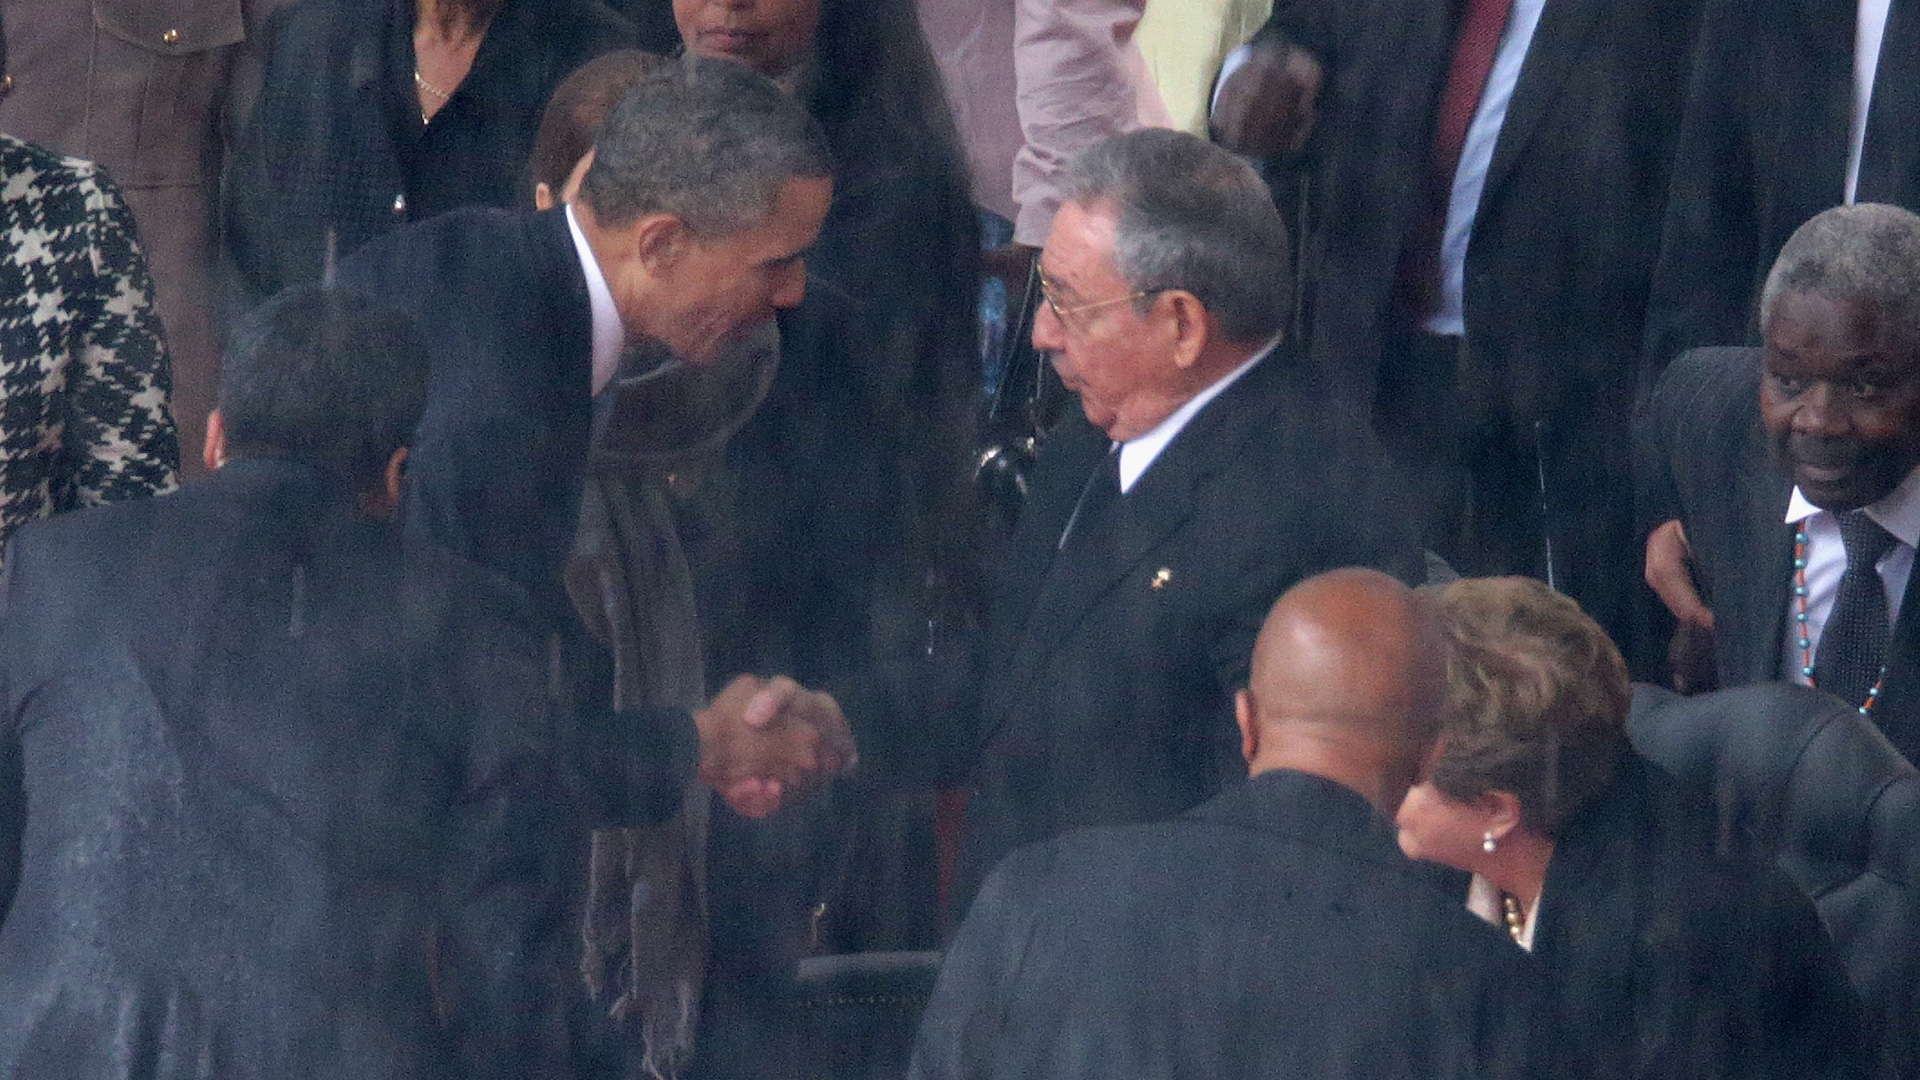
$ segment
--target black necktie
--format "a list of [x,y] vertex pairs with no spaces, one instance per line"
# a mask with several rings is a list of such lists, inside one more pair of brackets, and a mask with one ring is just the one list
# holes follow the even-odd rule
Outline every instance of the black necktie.
[[1857,202],[1886,202],[1913,208],[1920,199],[1920,7],[1911,0],[1892,0],[1874,76],[1856,189]]
[[1822,632],[1817,654],[1815,684],[1855,705],[1862,705],[1880,678],[1890,634],[1890,621],[1884,586],[1876,565],[1898,540],[1860,510],[1836,513],[1846,551],[1847,564],[1832,612]]
[[1084,535],[1092,531],[1108,512],[1110,507],[1120,499],[1119,474],[1120,447],[1116,443],[1089,477],[1057,544],[1057,549],[1064,549],[1070,538],[1077,533]]

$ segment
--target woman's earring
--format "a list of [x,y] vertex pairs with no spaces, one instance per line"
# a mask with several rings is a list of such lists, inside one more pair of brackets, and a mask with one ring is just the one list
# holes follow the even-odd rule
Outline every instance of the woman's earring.
[[1489,831],[1484,834],[1483,845],[1483,850],[1488,853],[1494,853],[1497,849],[1497,842],[1492,832]]

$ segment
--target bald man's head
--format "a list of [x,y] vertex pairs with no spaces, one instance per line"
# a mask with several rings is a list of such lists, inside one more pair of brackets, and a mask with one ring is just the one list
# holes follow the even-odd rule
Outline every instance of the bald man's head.
[[1435,733],[1440,670],[1437,643],[1425,603],[1401,582],[1376,571],[1355,568],[1332,571],[1303,581],[1278,599],[1263,625],[1252,656],[1250,685],[1237,702],[1246,753],[1253,774],[1284,768],[1321,775],[1352,787],[1390,814],[1412,781]]

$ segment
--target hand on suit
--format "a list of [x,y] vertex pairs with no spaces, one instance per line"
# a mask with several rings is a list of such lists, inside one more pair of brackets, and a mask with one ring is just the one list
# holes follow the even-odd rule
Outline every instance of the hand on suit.
[[1211,112],[1210,133],[1216,143],[1238,154],[1265,158],[1282,158],[1301,151],[1317,119],[1316,102],[1324,80],[1323,66],[1310,52],[1278,39],[1253,42],[1246,62],[1222,81]]
[[1714,682],[1713,612],[1703,602],[1693,580],[1691,550],[1681,521],[1669,520],[1650,532],[1646,544],[1644,576],[1646,581],[1676,619],[1675,633],[1669,645],[1668,656],[1675,687],[1684,693],[1710,689]]
[[810,789],[857,764],[857,752],[848,724],[837,702],[827,693],[808,690],[786,676],[766,680],[743,674],[732,681],[696,718],[701,744],[700,777],[743,816],[761,818],[773,814],[786,798]]

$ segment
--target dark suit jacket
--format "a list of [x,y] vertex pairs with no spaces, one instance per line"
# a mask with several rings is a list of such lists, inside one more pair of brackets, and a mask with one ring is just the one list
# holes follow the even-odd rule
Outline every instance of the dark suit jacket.
[[653,709],[611,713],[611,659],[602,646],[586,639],[560,578],[576,533],[593,413],[590,373],[591,312],[583,275],[563,214],[465,209],[383,236],[341,265],[339,281],[416,320],[425,330],[433,361],[428,403],[409,461],[407,531],[507,576],[528,591],[565,671],[556,695],[570,705],[567,745],[594,823],[606,825],[663,819],[674,811],[697,762],[697,734],[684,709]]
[[356,519],[350,496],[299,464],[248,459],[174,495],[79,513],[22,530],[11,548],[0,633],[0,883],[19,881],[0,928],[0,1075],[42,1078],[422,1078],[453,1073],[457,1058],[427,985],[430,926],[447,931],[439,968],[472,1075],[524,1076],[541,1034],[538,1010],[498,974],[524,962],[522,928],[552,916],[526,887],[551,829],[552,743],[545,726],[544,650],[517,589],[437,550],[403,552],[397,527]]
[[[1303,270],[1309,358],[1324,377],[1376,408],[1381,423],[1403,430],[1483,428],[1504,467],[1504,490],[1491,496],[1491,529],[1518,545],[1505,570],[1541,574],[1544,562],[1525,553],[1552,550],[1556,584],[1617,635],[1630,631],[1632,584],[1629,428],[1646,303],[1700,0],[1548,0],[1496,142],[1466,255],[1463,305],[1473,369],[1458,392],[1446,389],[1452,374],[1383,367],[1406,353],[1394,340],[1415,331],[1396,296],[1397,266],[1429,198],[1435,120],[1464,4],[1450,0],[1280,0],[1264,33],[1293,40],[1326,65],[1319,117],[1308,151],[1316,226],[1304,241]],[[1547,489],[1544,514],[1532,480],[1537,467]]]
[[[1541,19],[1496,146],[1466,260],[1466,320],[1479,357],[1518,416],[1527,421],[1569,407],[1625,425],[1637,345],[1700,0],[1550,0]],[[1378,379],[1383,337],[1393,323],[1392,298],[1398,256],[1422,209],[1436,110],[1451,57],[1456,5],[1439,0],[1280,0],[1264,33],[1303,45],[1325,64],[1328,77],[1310,150],[1317,158],[1321,226],[1307,248],[1311,360],[1369,401]]]
[[[1676,518],[1683,521],[1693,553],[1695,578],[1715,618],[1715,654],[1719,686],[1730,687],[1779,679],[1785,633],[1792,596],[1792,529],[1783,523],[1793,484],[1772,462],[1759,416],[1760,349],[1754,348],[1696,349],[1674,362],[1659,381],[1637,426],[1637,470],[1648,527]],[[1883,693],[1871,716],[1897,748],[1912,761],[1920,752],[1920,574],[1909,585],[1893,635]]]
[[1532,953],[1553,976],[1576,1031],[1594,1051],[1596,1077],[1857,1077],[1873,1075],[1860,1005],[1812,904],[1785,876],[1719,835],[1713,816],[1656,768],[1629,753],[1610,789],[1579,813],[1556,840],[1541,899]]
[[1023,848],[993,872],[948,955],[921,1027],[911,1075],[921,1080],[1171,1078],[1516,1077],[1581,1074],[1558,1026],[1551,992],[1533,961],[1428,879],[1396,849],[1392,830],[1359,795],[1328,780],[1285,770],[1262,774],[1171,822],[1088,830]]
[[[1854,46],[1858,4],[1853,0],[1707,0],[1700,33],[1699,50],[1674,163],[1672,188],[1648,318],[1648,360],[1661,364],[1694,347],[1758,342],[1754,306],[1767,273],[1789,235],[1810,217],[1842,202],[1854,95]],[[1912,188],[1900,202],[1912,208],[1920,197],[1920,188]],[[1920,186],[1920,169],[1907,182]]]
[[1244,774],[1231,696],[1244,686],[1254,639],[1274,599],[1302,577],[1344,565],[1371,565],[1412,578],[1419,558],[1404,529],[1398,489],[1364,423],[1305,384],[1305,375],[1283,349],[1254,367],[1198,414],[1121,500],[1102,544],[1056,546],[1087,479],[1104,458],[1110,441],[1076,412],[1043,449],[996,593],[986,640],[975,793],[968,809],[957,896],[964,900],[994,862],[1015,848],[1082,825],[1158,820],[1191,808]]
[[409,528],[448,548],[510,576],[568,618],[559,572],[571,547],[588,455],[591,414],[591,312],[583,273],[563,214],[471,210],[452,213],[380,238],[341,264],[339,282],[419,321],[434,355],[429,400],[409,462]]

